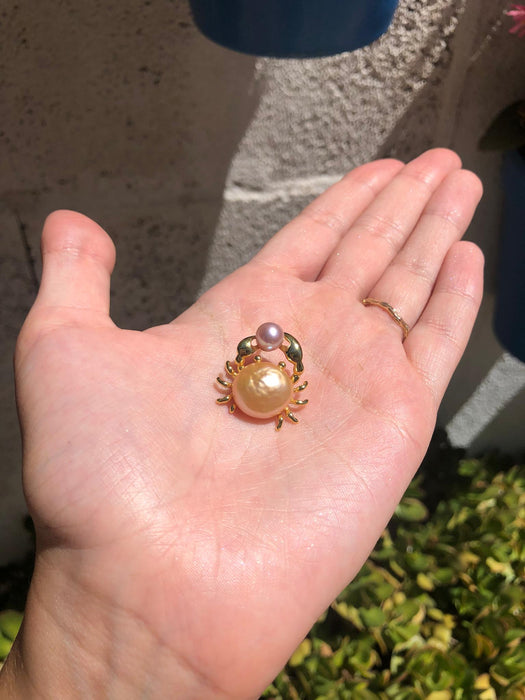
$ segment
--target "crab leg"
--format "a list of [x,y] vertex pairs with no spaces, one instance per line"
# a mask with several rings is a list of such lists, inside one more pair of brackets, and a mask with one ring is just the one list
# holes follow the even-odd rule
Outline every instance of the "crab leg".
[[238,373],[233,367],[230,361],[228,360],[225,365],[226,372],[231,376],[236,376]]
[[309,400],[307,399],[300,400],[296,399],[292,399],[291,398],[290,403],[301,406],[307,404]]
[[227,403],[232,399],[232,396],[228,394],[228,395],[216,399],[216,403],[220,404]]
[[284,410],[287,417],[292,421],[296,423],[300,422],[299,421],[298,419],[287,406]]
[[227,388],[231,388],[232,384],[231,382],[225,380],[220,377],[217,377],[216,380],[220,385]]
[[308,381],[305,381],[304,383],[297,387],[294,387],[294,391],[303,391],[308,385]]

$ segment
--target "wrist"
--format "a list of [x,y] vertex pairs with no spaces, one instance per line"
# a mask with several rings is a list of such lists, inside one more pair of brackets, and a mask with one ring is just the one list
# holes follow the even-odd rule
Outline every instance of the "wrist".
[[107,600],[86,588],[77,575],[80,567],[65,564],[65,553],[58,553],[38,559],[30,589],[22,627],[0,676],[0,700],[37,700],[79,698],[106,698],[119,699],[176,697],[191,700],[227,697],[207,684],[187,663],[158,640],[145,621],[118,606],[115,601]]

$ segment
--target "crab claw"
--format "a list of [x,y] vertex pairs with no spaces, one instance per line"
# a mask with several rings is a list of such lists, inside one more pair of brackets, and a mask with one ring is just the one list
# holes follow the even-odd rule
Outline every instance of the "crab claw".
[[298,341],[292,336],[288,333],[285,332],[284,335],[289,342],[289,346],[285,353],[286,357],[294,364],[296,374],[300,374],[304,371],[304,367],[302,361],[303,353],[300,345]]
[[237,355],[236,360],[237,364],[242,364],[244,358],[252,355],[255,351],[253,344],[256,338],[255,336],[249,336],[240,341],[237,347]]

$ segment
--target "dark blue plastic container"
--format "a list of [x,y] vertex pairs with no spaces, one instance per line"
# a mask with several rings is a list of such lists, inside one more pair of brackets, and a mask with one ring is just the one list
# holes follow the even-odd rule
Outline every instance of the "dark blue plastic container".
[[190,0],[195,22],[204,35],[227,48],[254,55],[277,57],[313,57],[326,56],[357,49],[371,43],[386,31],[392,19],[399,0]]
[[502,177],[505,198],[503,221],[500,243],[499,276],[494,323],[496,335],[506,350],[525,363],[525,157],[516,151],[506,154],[504,159]]

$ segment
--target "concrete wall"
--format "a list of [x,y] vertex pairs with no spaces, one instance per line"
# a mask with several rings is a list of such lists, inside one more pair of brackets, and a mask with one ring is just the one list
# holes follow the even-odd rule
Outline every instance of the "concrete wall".
[[439,423],[448,427],[456,444],[519,450],[525,446],[519,415],[525,415],[524,366],[504,356],[490,329],[501,200],[498,181],[499,157],[477,152],[477,139],[498,110],[523,95],[525,43],[508,34],[503,0],[402,0],[390,32],[371,47],[331,58],[297,61],[261,59],[235,54],[212,44],[196,32],[186,3],[167,0],[128,0],[124,3],[62,1],[50,9],[29,0],[21,0],[0,12],[0,281],[3,291],[0,372],[3,463],[0,472],[0,561],[12,557],[25,546],[19,519],[25,511],[20,486],[20,452],[11,373],[11,358],[15,337],[34,296],[39,277],[38,244],[42,222],[48,212],[59,207],[76,208],[99,221],[113,237],[119,250],[111,303],[115,322],[137,329],[166,321],[181,311],[204,289],[249,258],[265,241],[312,198],[351,167],[379,156],[392,155],[407,159],[432,145],[452,146],[483,179],[487,193],[468,236],[484,248],[487,258],[487,296],[471,345],[443,403]]

